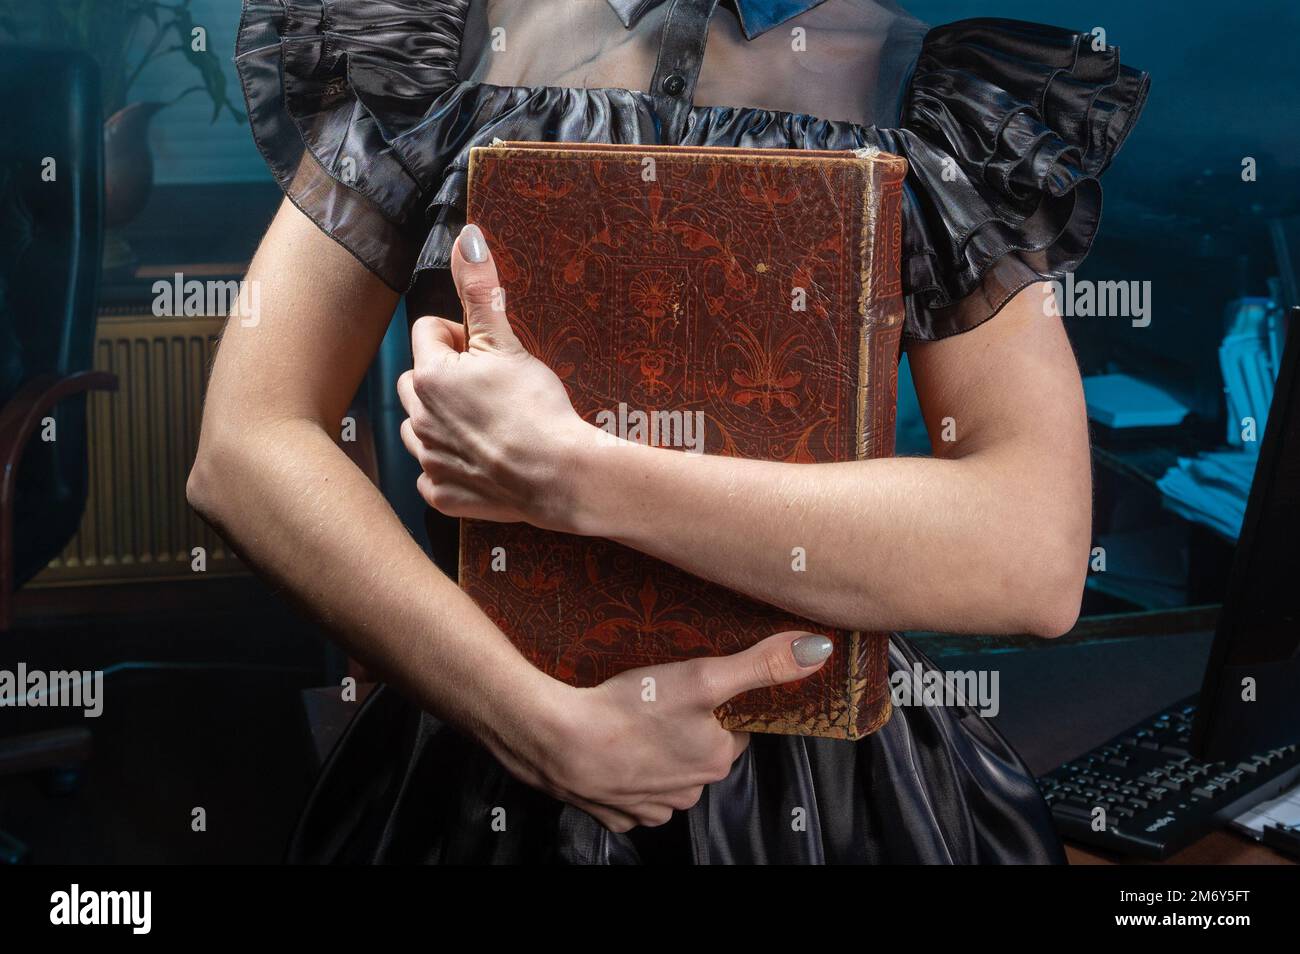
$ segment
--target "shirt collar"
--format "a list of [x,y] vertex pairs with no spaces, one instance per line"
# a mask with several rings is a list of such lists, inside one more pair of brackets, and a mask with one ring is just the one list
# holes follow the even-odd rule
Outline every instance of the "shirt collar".
[[[780,24],[820,4],[824,0],[735,0],[742,30],[749,41]],[[631,28],[650,10],[662,4],[666,0],[608,0],[626,28]]]

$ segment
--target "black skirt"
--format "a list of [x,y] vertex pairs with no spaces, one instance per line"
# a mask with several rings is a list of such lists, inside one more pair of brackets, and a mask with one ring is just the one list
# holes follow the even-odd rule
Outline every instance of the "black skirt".
[[[612,834],[583,811],[561,803],[513,779],[487,751],[455,729],[418,710],[389,687],[380,687],[368,698],[326,764],[292,840],[287,859],[293,863],[554,863],[614,864],[652,862],[709,863],[1064,863],[1064,854],[1034,780],[1007,742],[970,706],[898,706],[884,729],[858,742],[756,734],[725,780],[707,787],[701,801],[662,829],[638,829],[629,834]],[[912,675],[914,663],[931,670],[934,665],[903,638],[891,642],[891,665]]]

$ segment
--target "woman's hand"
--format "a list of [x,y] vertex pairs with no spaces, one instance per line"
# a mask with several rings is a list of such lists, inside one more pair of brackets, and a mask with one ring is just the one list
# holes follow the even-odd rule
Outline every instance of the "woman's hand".
[[466,325],[429,315],[416,320],[412,330],[413,369],[400,377],[396,388],[409,418],[401,425],[402,442],[423,468],[417,486],[426,503],[448,516],[508,522],[524,521],[548,530],[572,530],[571,515],[576,512],[568,478],[583,447],[593,445],[599,431],[578,417],[557,375],[524,349],[509,326],[495,264],[479,229],[471,224],[463,230],[452,259],[452,273],[464,308]]
[[512,719],[482,740],[504,766],[519,779],[591,814],[609,830],[622,832],[636,826],[657,826],[668,821],[673,811],[688,809],[700,799],[704,785],[724,779],[748,743],[748,734],[724,730],[713,713],[716,707],[744,691],[796,681],[817,672],[833,650],[831,640],[821,635],[791,632],[778,634],[734,655],[699,659],[627,671],[592,689],[576,689],[554,681],[545,698],[535,699],[525,720]]

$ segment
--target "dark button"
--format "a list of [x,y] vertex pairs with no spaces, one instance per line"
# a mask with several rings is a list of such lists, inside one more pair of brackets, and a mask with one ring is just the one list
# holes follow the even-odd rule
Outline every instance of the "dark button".
[[675,73],[669,75],[663,80],[662,87],[665,93],[671,96],[677,96],[681,94],[685,88],[686,84],[685,78],[679,74]]

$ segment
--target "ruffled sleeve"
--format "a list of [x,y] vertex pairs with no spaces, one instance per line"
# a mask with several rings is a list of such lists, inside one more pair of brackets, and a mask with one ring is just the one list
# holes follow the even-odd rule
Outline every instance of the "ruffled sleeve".
[[456,84],[460,47],[470,0],[245,0],[235,56],[254,139],[280,186],[295,205],[393,289],[406,291],[429,228],[427,210],[440,182],[401,153],[401,134],[420,124],[443,92]]
[[1127,138],[1144,104],[1150,77],[1121,63],[1117,47],[1093,48],[1094,36],[1041,25],[998,19],[975,19],[935,28],[926,35],[903,107],[901,130],[876,130],[882,148],[905,155],[909,162],[902,270],[907,312],[904,335],[929,341],[969,330],[991,317],[1024,286],[1073,272],[1086,256],[1098,228],[1102,201],[1098,179]]

